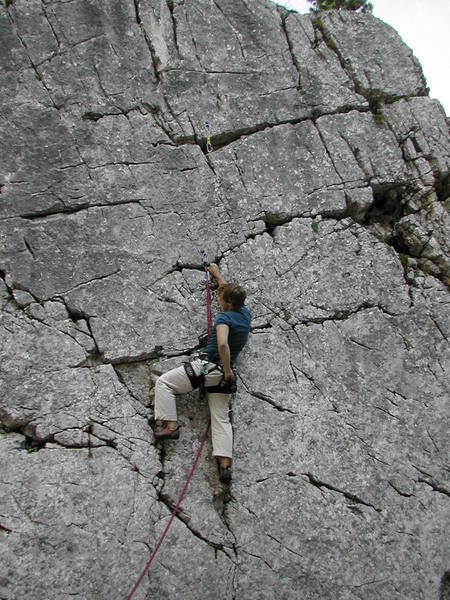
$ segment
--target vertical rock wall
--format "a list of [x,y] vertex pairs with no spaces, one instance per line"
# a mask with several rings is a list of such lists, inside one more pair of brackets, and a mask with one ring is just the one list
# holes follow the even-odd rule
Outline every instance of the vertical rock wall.
[[[435,599],[447,597],[449,584],[449,354],[449,144],[447,120],[439,104],[429,99],[420,66],[394,30],[371,16],[331,11],[310,19],[261,0],[71,0],[16,0],[0,7],[0,298],[1,303],[0,394],[0,583],[2,599],[126,598],[164,528],[183,485],[208,418],[206,406],[194,395],[179,401],[182,435],[179,443],[156,449],[149,425],[154,377],[200,347],[205,331],[205,302],[200,253],[205,247],[226,276],[246,286],[254,327],[239,365],[240,387],[233,406],[235,453],[231,491],[221,488],[208,448],[168,536],[135,598],[312,599]],[[207,122],[211,126],[213,152],[207,153]]]

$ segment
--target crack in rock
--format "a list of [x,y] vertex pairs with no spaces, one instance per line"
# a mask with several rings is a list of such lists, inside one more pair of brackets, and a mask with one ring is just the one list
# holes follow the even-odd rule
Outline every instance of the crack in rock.
[[354,503],[361,504],[368,507],[372,508],[375,512],[381,513],[382,509],[377,507],[370,503],[363,500],[354,494],[341,489],[333,485],[324,482],[319,480],[315,476],[308,472],[303,474],[308,478],[310,484],[320,489],[325,488],[343,495],[349,500]]

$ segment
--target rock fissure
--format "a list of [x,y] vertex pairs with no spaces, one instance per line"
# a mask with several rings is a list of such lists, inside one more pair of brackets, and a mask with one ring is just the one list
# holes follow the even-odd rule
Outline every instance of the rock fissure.
[[174,43],[177,53],[178,58],[181,60],[183,58],[181,54],[178,42],[177,23],[175,12],[175,8],[173,0],[166,0],[170,15],[172,23],[172,28]]
[[159,69],[161,62],[157,54],[154,46],[151,39],[146,30],[140,16],[140,0],[133,0],[134,4],[136,21],[144,38],[146,44],[150,53],[153,70],[155,76],[157,80],[158,84],[161,84],[161,77]]
[[57,45],[59,51],[61,49],[62,45],[62,43],[50,18],[47,12],[47,8],[44,0],[41,0],[41,7],[42,13],[44,16],[51,30]]
[[57,109],[57,106],[41,74],[38,69],[37,65],[33,61],[31,57],[27,46],[23,38],[20,34],[17,26],[14,20],[10,11],[7,11],[8,17],[11,24],[20,43],[24,50],[26,56],[37,79],[44,88],[45,92],[52,104],[55,109]]
[[427,485],[433,489],[433,491],[443,494],[449,497],[450,497],[450,491],[446,489],[442,486],[438,484],[436,484],[433,480],[429,480],[421,478],[419,478],[417,483],[422,483]]
[[303,473],[308,479],[309,483],[316,487],[320,489],[324,488],[338,493],[342,495],[349,500],[354,503],[360,504],[371,508],[378,513],[382,513],[382,509],[377,507],[371,503],[365,501],[354,494],[341,489],[331,484],[326,483],[318,479],[313,475],[309,472]]
[[[213,549],[215,553],[221,552],[233,562],[232,557],[228,554],[226,545],[222,543],[210,540],[193,527],[191,523],[191,519],[183,510],[180,505],[175,515],[178,520],[183,523],[190,532],[198,539],[204,542]],[[171,498],[160,490],[158,493],[158,498],[168,509],[173,514],[176,504]]]
[[[345,321],[354,315],[359,313],[363,311],[378,309],[384,312],[390,316],[393,316],[381,307],[377,305],[373,305],[369,302],[365,302],[353,309],[341,310],[337,310],[334,314],[324,317],[311,318],[300,320],[295,325],[301,325],[322,324],[329,321]],[[325,309],[325,307],[316,306],[320,309]]]
[[246,383],[240,374],[238,374],[239,379],[241,380],[248,394],[254,397],[267,403],[280,412],[287,412],[293,415],[297,415],[298,413],[282,406],[277,403],[270,395],[265,394],[261,392],[251,390]]
[[416,496],[412,493],[407,493],[403,491],[391,481],[388,481],[388,484],[393,488],[396,493],[402,497],[410,498]]
[[294,46],[290,38],[289,33],[286,26],[286,20],[287,16],[285,12],[277,6],[280,15],[281,23],[281,27],[285,36],[293,64],[296,70],[298,75],[297,89],[300,93],[302,89],[302,79],[301,66],[297,57],[294,50]]
[[272,535],[268,533],[267,532],[266,536],[274,541],[279,544],[282,549],[304,560],[304,556],[301,554],[295,551],[291,548],[282,543],[281,541]]
[[[63,291],[59,292],[57,296],[54,296],[54,298],[58,298],[62,295],[71,293],[75,290],[85,286],[87,286],[95,282],[101,281],[109,278],[122,272],[122,268],[117,268],[112,271],[103,275],[91,278],[81,282],[70,288]],[[45,300],[52,300],[50,297]],[[95,317],[97,315],[91,315],[91,317]]]
[[263,557],[247,550],[242,549],[241,552],[242,553],[257,559],[262,562],[272,571],[276,571],[272,565]]

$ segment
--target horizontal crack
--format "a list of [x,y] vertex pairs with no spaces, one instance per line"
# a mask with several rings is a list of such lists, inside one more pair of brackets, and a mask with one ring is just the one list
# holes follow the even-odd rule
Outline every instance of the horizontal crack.
[[139,199],[132,199],[134,200],[119,201],[112,203],[96,203],[92,204],[88,202],[82,204],[75,207],[66,207],[62,209],[55,208],[46,210],[39,211],[34,213],[25,213],[18,216],[23,219],[33,221],[46,218],[50,216],[73,214],[95,208],[109,208],[126,205],[140,204],[141,200]]

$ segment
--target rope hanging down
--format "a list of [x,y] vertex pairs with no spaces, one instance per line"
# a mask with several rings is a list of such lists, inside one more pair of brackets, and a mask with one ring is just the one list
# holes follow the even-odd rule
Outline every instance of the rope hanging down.
[[[208,435],[210,427],[210,422],[209,420],[198,451],[180,496],[175,507],[172,512],[170,519],[143,570],[126,600],[131,600],[134,594],[142,581],[165,538],[179,508],[195,471]],[[207,314],[207,336],[209,341],[212,326],[211,293],[209,273],[207,270],[208,263],[207,258],[207,253],[203,251],[202,258],[202,262],[205,269],[206,279],[206,292]]]
[[211,300],[211,296],[210,275],[207,269],[209,265],[207,258],[207,254],[205,250],[202,254],[202,262],[205,269],[206,287],[206,295],[207,317],[207,340],[209,341],[210,336],[212,328],[212,311],[211,306],[212,302]]

